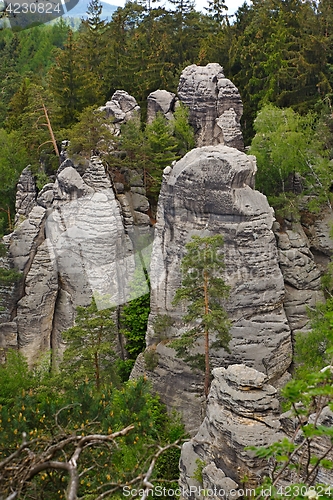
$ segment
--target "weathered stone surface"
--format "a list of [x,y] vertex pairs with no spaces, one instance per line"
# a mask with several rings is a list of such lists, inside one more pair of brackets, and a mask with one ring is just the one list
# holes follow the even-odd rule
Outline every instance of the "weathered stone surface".
[[86,183],[85,183],[76,169],[70,166],[62,170],[57,177],[54,187],[54,198],[63,202],[70,201],[81,197],[89,193],[88,188]]
[[44,208],[49,208],[51,207],[54,200],[54,184],[52,183],[47,183],[38,194],[37,199],[37,204],[43,207]]
[[92,195],[82,197],[60,206],[50,214],[47,220],[46,232],[55,255],[59,273],[65,285],[65,289],[71,293],[73,305],[86,305],[90,302],[92,293],[110,296],[110,303],[117,305],[126,301],[128,290],[128,283],[131,278],[134,266],[131,254],[132,246],[129,237],[125,235],[120,213],[112,188],[101,189],[99,179]]
[[292,331],[307,330],[308,320],[307,307],[314,307],[316,303],[324,301],[324,296],[321,290],[321,273],[310,250],[308,239],[300,223],[293,223],[291,229],[283,229],[278,225],[276,225],[275,235],[276,235],[279,254],[279,261],[284,280],[286,293],[284,301],[284,306],[290,326]]
[[15,231],[11,234],[9,253],[13,261],[15,268],[22,272],[25,270],[34,257],[37,248],[44,238],[45,208],[38,206],[33,206],[33,207],[27,216],[22,222],[17,224]]
[[[180,465],[181,472],[180,483],[183,498],[202,498],[202,487],[209,489],[212,493],[208,495],[221,500],[226,498],[249,497],[245,492],[261,484],[264,476],[271,472],[272,465],[269,460],[259,458],[248,447],[263,447],[286,438],[299,445],[305,437],[299,429],[299,419],[293,416],[291,410],[280,415],[276,389],[264,381],[266,376],[241,364],[213,370],[214,378],[208,398],[206,415],[196,435],[182,446]],[[332,461],[333,457],[329,435],[324,434],[315,437],[311,444],[312,456],[324,457]],[[325,405],[322,409],[306,418],[305,423],[333,427],[333,411]],[[284,487],[301,480],[306,467],[300,469],[300,478],[287,468],[277,485]],[[332,482],[332,470],[319,467],[316,472],[315,483],[323,483],[329,486]],[[306,463],[308,457],[303,448],[295,451],[293,459],[294,463]],[[198,462],[202,468],[202,483],[198,482]],[[244,382],[248,379],[254,382],[252,387],[245,389]]]
[[[23,273],[23,283],[16,299],[17,306],[8,307],[0,319],[5,324],[3,333],[0,342],[11,346],[17,322],[17,339],[16,343],[31,363],[41,351],[52,348],[55,358],[63,352],[64,346],[61,336],[62,331],[73,325],[76,307],[89,305],[93,294],[99,309],[128,302],[135,268],[139,261],[135,262],[136,240],[146,240],[151,224],[148,216],[134,209],[146,211],[149,207],[141,179],[134,182],[140,192],[122,194],[116,199],[110,180],[99,157],[94,156],[88,161],[81,162],[78,168],[68,159],[59,167],[55,182],[46,185],[40,193],[29,209],[22,211],[15,230],[8,238],[9,253],[8,266],[13,265]],[[25,200],[24,189],[35,195],[28,170],[22,177],[20,199]],[[142,271],[142,280],[146,285],[146,279]],[[135,235],[136,224],[140,234]],[[146,259],[143,251],[140,247],[141,256]],[[14,294],[11,288],[6,295]],[[133,180],[139,174],[133,173]],[[0,300],[4,301],[4,292]],[[19,207],[28,206],[21,203]],[[128,203],[127,194],[131,199]]]
[[82,178],[85,184],[91,187],[95,191],[99,191],[111,188],[111,184],[110,180],[106,174],[104,167],[98,156],[92,156],[90,160],[87,168]]
[[123,194],[124,192],[124,184],[119,182],[115,182],[117,183],[114,183],[114,187],[116,191],[117,194]]
[[51,346],[53,354],[53,363],[54,367],[57,367],[60,360],[65,349],[65,344],[62,338],[62,332],[73,326],[75,314],[74,313],[75,311],[71,294],[60,287],[56,300],[53,319],[53,326],[51,336]]
[[31,210],[36,205],[36,201],[37,193],[35,182],[29,166],[22,171],[22,172],[17,185],[16,202],[16,210],[15,225],[21,220],[27,217]]
[[137,211],[134,211],[134,215],[133,213],[134,219],[134,224],[140,226],[148,226],[151,224],[150,219],[148,215]]
[[[231,334],[230,355],[223,350],[211,352],[212,367],[242,362],[265,373],[270,380],[279,379],[291,363],[291,350],[290,331],[283,307],[284,285],[279,265],[275,238],[272,229],[274,217],[265,197],[252,189],[256,168],[254,159],[233,148],[220,145],[197,148],[178,161],[169,174],[165,175],[159,200],[151,267],[151,311],[147,335],[147,346],[157,345],[156,351],[160,353],[159,366],[148,375],[163,398],[182,412],[189,430],[199,425],[198,415],[201,411],[193,412],[193,406],[199,402],[196,393],[202,382],[192,371],[191,383],[186,373],[186,381],[182,380],[183,363],[177,359],[173,362],[179,366],[178,385],[185,389],[181,397],[175,392],[176,378],[172,375],[176,368],[172,368],[171,360],[175,353],[169,348],[163,346],[163,352],[159,351],[160,344],[165,342],[154,333],[153,323],[156,316],[166,314],[172,317],[176,324],[165,333],[168,338],[178,337],[184,330],[182,319],[184,312],[181,306],[176,307],[171,304],[175,294],[181,283],[180,264],[185,251],[185,245],[193,235],[223,234],[225,242],[224,248],[225,264],[224,279],[231,288],[230,298],[225,305],[232,323]],[[160,370],[160,366],[171,366],[168,371]]]
[[0,346],[0,350],[3,349],[7,349],[11,348],[13,349],[17,348],[17,325],[15,321],[11,321],[13,322],[9,322],[5,323],[5,322],[1,323]]
[[141,212],[146,212],[149,208],[149,202],[146,196],[136,193],[130,192],[132,193],[128,193],[131,199],[131,204],[133,208],[133,210]]
[[[208,488],[217,490],[224,489],[227,494],[230,489],[237,490],[244,476],[248,476],[247,486],[255,486],[265,465],[262,460],[255,456],[254,452],[244,449],[249,446],[264,446],[279,440],[284,436],[279,419],[279,403],[276,396],[277,392],[275,388],[265,382],[266,375],[242,365],[232,365],[227,368],[216,368],[213,372],[214,379],[212,383],[207,405],[206,416],[197,433],[191,440],[183,445],[180,463],[181,474],[180,484],[184,492],[193,499],[201,496],[194,493],[190,494],[190,486],[198,486],[193,477],[196,462],[198,458],[206,464],[202,472],[204,484]],[[247,378],[253,381],[253,385],[244,390],[244,382]],[[235,492],[232,498],[238,498]],[[224,498],[222,494],[216,498]]]
[[151,123],[154,119],[159,111],[168,119],[172,119],[176,100],[176,97],[174,93],[163,90],[158,90],[149,94],[147,101],[147,122]]
[[130,204],[130,203],[126,195],[127,194],[118,194],[117,197],[118,201],[120,205],[124,224],[125,227],[132,226],[134,222],[134,211]]
[[322,272],[326,272],[327,266],[333,254],[333,240],[330,235],[331,228],[333,223],[333,213],[331,208],[327,207],[321,210],[319,214],[312,214],[306,211],[303,212],[301,218],[301,223],[308,240],[310,249],[313,255],[313,257],[318,267]]
[[130,119],[139,118],[140,114],[140,108],[137,103],[134,97],[130,95],[125,91],[121,90],[117,90],[113,95],[110,101],[107,102],[106,105],[99,108],[101,111],[105,111],[107,117],[113,117],[113,126],[114,128],[113,133],[118,136],[120,133],[121,124],[126,123]]
[[28,362],[31,364],[36,361],[36,355],[52,348],[50,342],[52,329],[54,308],[58,290],[57,270],[54,261],[50,255],[47,242],[43,241],[38,247],[30,268],[25,280],[25,294],[18,303],[17,308],[18,341],[20,349],[27,358]]
[[[238,488],[238,484],[230,478],[225,476],[222,470],[216,467],[215,463],[212,462],[202,469],[203,485],[204,489],[214,493],[208,496],[215,499],[226,498],[231,498],[236,499],[242,496]],[[202,495],[198,495],[199,499]]]
[[238,91],[234,84],[224,76],[222,67],[219,64],[211,63],[206,66],[202,66],[192,65],[185,68],[181,74],[178,89],[178,94],[180,101],[184,103],[189,109],[190,113],[190,122],[194,128],[196,134],[197,146],[223,144],[243,150],[244,146],[240,126],[240,120],[243,110],[241,99]]

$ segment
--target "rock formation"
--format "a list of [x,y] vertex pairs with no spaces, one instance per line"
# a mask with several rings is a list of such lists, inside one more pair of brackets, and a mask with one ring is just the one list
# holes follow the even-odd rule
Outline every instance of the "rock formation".
[[190,114],[189,120],[195,131],[198,146],[222,144],[242,150],[244,149],[242,134],[240,126],[240,120],[243,111],[243,107],[240,95],[238,90],[232,82],[224,76],[222,67],[219,64],[213,63],[203,66],[192,65],[185,68],[180,77],[180,81],[178,87],[178,98],[189,108]]
[[[142,188],[139,194],[130,190],[117,199],[110,181],[99,158],[93,157],[77,168],[69,159],[60,166],[54,183],[47,184],[38,194],[29,168],[23,171],[18,186],[16,205],[17,211],[15,231],[8,237],[9,257],[7,265],[11,264],[22,273],[23,281],[16,304],[8,304],[7,313],[1,326],[0,346],[18,346],[30,363],[42,352],[52,347],[54,354],[63,349],[61,332],[73,325],[76,307],[90,304],[93,294],[99,308],[121,304],[127,301],[131,292],[131,281],[137,264],[135,256],[137,238],[144,238],[148,247],[150,222],[146,212],[149,205]],[[125,205],[124,199],[128,200],[127,205],[132,218],[125,224],[126,216],[120,208]],[[136,214],[142,218],[137,225]],[[101,297],[108,297],[107,304]],[[141,268],[143,284],[145,279]]]
[[[313,254],[310,249],[310,243],[300,223],[288,224],[285,220],[283,228],[280,224],[275,223],[275,232],[279,255],[279,263],[283,276],[285,287],[285,291],[284,306],[290,327],[293,332],[307,330],[308,324],[308,320],[307,309],[315,306],[316,303],[324,301],[324,297],[321,287],[321,271],[316,262]],[[326,230],[328,230],[328,224]]]
[[[217,368],[213,370],[213,379],[207,403],[206,415],[195,436],[183,445],[180,462],[180,484],[183,498],[200,499],[203,488],[214,492],[206,495],[216,499],[221,498],[237,499],[253,497],[253,491],[272,470],[272,465],[266,459],[260,458],[249,447],[264,447],[288,437],[290,442],[300,445],[304,437],[300,431],[296,432],[299,427],[299,420],[289,411],[280,415],[280,405],[275,388],[268,383],[266,375],[242,364],[235,364],[226,368]],[[319,435],[311,441],[311,453],[317,457],[324,456],[332,461],[331,439],[328,435]],[[333,426],[333,412],[328,406],[320,407],[320,411],[303,418],[303,423],[322,425],[329,427]],[[328,485],[332,484],[332,470],[320,466],[316,473],[316,482]],[[296,481],[292,471],[287,469],[276,485],[285,488]],[[307,455],[302,447],[294,457],[295,463],[306,463]],[[198,470],[202,471],[199,478]]]
[[[265,465],[264,461],[255,456],[254,451],[244,449],[250,446],[263,446],[271,444],[285,436],[282,431],[279,419],[279,403],[276,389],[267,383],[267,376],[242,364],[236,364],[226,368],[217,368],[213,370],[214,379],[212,383],[207,405],[206,415],[196,435],[183,445],[180,463],[180,485],[184,493],[193,500],[202,496],[198,494],[200,486],[210,490],[224,491],[226,495],[220,494],[216,498],[234,498],[243,497],[243,479],[247,476],[246,487],[251,488],[256,486]],[[202,464],[203,485],[194,478],[198,463]]]
[[[148,122],[160,111],[170,120],[178,99],[188,106],[198,146],[173,166],[165,169],[159,202],[151,270],[152,293],[146,352],[138,358],[132,376],[147,373],[164,401],[182,412],[188,429],[195,432],[203,418],[200,405],[203,381],[202,374],[191,371],[167,345],[168,339],[179,336],[184,330],[182,308],[170,305],[181,282],[180,267],[186,244],[193,234],[224,234],[225,279],[231,288],[230,298],[225,305],[232,322],[231,355],[221,350],[213,353],[212,363],[215,368],[236,363],[244,363],[263,372],[272,385],[283,382],[291,360],[291,331],[307,328],[306,306],[321,300],[320,275],[333,252],[333,246],[327,235],[331,212],[327,211],[318,219],[302,218],[301,223],[276,222],[265,197],[254,189],[255,159],[244,154],[240,123],[242,104],[237,88],[224,75],[220,64],[209,64],[204,67],[193,65],[186,68],[181,75],[177,96],[162,89],[151,93],[148,99]],[[135,254],[148,261],[151,233],[148,202],[140,173],[126,169],[116,172],[112,184],[98,157],[74,165],[70,159],[64,159],[55,180],[38,192],[29,168],[22,172],[17,191],[15,231],[8,237],[9,259],[3,258],[2,267],[15,266],[22,274],[22,286],[0,286],[2,301],[0,347],[19,346],[31,361],[41,349],[62,349],[61,332],[73,324],[76,306],[90,303],[92,294],[110,294],[110,301],[121,303],[128,299],[130,283],[136,263]],[[113,117],[114,133],[119,134],[122,123],[139,116],[139,108],[135,99],[119,89],[101,110]],[[175,325],[163,332],[154,330],[154,319],[164,315],[172,316]],[[148,250],[143,256],[142,245]]]
[[122,90],[117,90],[113,95],[110,101],[109,101],[103,106],[99,108],[100,111],[104,111],[107,117],[112,117],[113,121],[113,131],[114,135],[119,135],[121,130],[121,125],[125,123],[129,120],[135,118],[139,119],[140,115],[140,108],[137,102],[133,96],[129,95],[126,91]]
[[157,90],[157,91],[150,93],[147,99],[147,122],[150,123],[154,120],[158,112],[162,113],[168,119],[172,119],[175,106],[177,101],[176,97],[174,93],[163,90]]
[[[271,381],[275,381],[283,376],[291,363],[291,340],[290,331],[283,305],[285,292],[283,279],[279,264],[275,237],[272,230],[274,215],[265,196],[253,189],[256,169],[255,159],[235,149],[222,145],[195,148],[176,163],[164,178],[159,200],[151,267],[151,311],[147,335],[148,351],[154,349],[159,358],[158,366],[148,374],[155,388],[167,403],[182,412],[188,429],[196,429],[202,420],[198,398],[202,393],[202,375],[190,371],[183,362],[175,357],[175,353],[154,330],[154,320],[161,315],[170,315],[175,323],[165,334],[168,339],[178,337],[184,330],[182,319],[184,312],[181,306],[171,306],[174,295],[181,282],[180,267],[186,244],[193,234],[223,234],[225,242],[224,246],[225,266],[224,279],[231,289],[230,297],[226,304],[226,308],[232,321],[230,355],[223,350],[212,352],[212,365],[216,367],[235,363],[243,363],[264,372]],[[143,355],[137,362],[134,375],[145,371]]]

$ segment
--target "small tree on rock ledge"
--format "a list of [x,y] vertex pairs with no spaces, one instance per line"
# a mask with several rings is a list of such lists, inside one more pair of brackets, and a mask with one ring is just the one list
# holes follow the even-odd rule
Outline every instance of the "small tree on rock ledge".
[[[204,392],[206,398],[208,396],[210,381],[210,355],[211,349],[223,348],[230,353],[228,345],[231,339],[229,331],[230,327],[226,312],[221,304],[222,300],[227,298],[229,294],[229,288],[221,277],[221,273],[225,266],[222,253],[223,239],[222,235],[202,237],[194,235],[191,242],[186,244],[186,253],[182,260],[181,267],[183,277],[181,288],[176,292],[173,304],[185,301],[187,305],[187,312],[183,319],[185,324],[191,324],[192,328],[184,333],[181,337],[173,341],[169,345],[176,350],[178,356],[195,368],[204,368],[205,373]],[[197,346],[201,337],[204,337],[204,354],[192,354],[191,350]],[[215,340],[211,343],[211,337],[214,332]]]

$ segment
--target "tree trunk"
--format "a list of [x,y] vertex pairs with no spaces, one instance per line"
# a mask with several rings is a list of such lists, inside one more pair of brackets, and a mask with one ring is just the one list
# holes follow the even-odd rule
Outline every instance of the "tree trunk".
[[[207,326],[205,329],[205,373],[204,392],[206,399],[207,397],[209,392],[210,380],[210,374],[209,351],[209,334]],[[207,273],[208,272],[204,271],[204,295],[205,311],[205,315],[207,315],[209,311],[208,290],[208,278]]]

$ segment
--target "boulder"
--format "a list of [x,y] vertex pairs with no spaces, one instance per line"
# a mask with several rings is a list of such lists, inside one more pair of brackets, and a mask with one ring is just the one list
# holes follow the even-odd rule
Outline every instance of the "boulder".
[[168,119],[172,119],[176,101],[176,97],[174,93],[163,90],[157,90],[157,91],[150,93],[147,99],[147,122],[151,123],[154,119],[159,111],[161,113]]
[[194,64],[185,68],[181,74],[178,89],[178,96],[181,102],[185,104],[189,109],[189,120],[195,131],[197,145],[199,146],[223,144],[243,150],[244,146],[240,124],[243,108],[242,102],[238,90],[232,82],[224,76],[222,67],[216,63],[211,63],[205,66],[198,66]]
[[135,98],[123,90],[117,90],[112,96],[110,101],[106,102],[105,106],[99,108],[100,111],[104,111],[107,117],[112,118],[113,122],[113,132],[116,136],[120,134],[121,125],[131,119],[139,119],[140,115],[140,108]]

